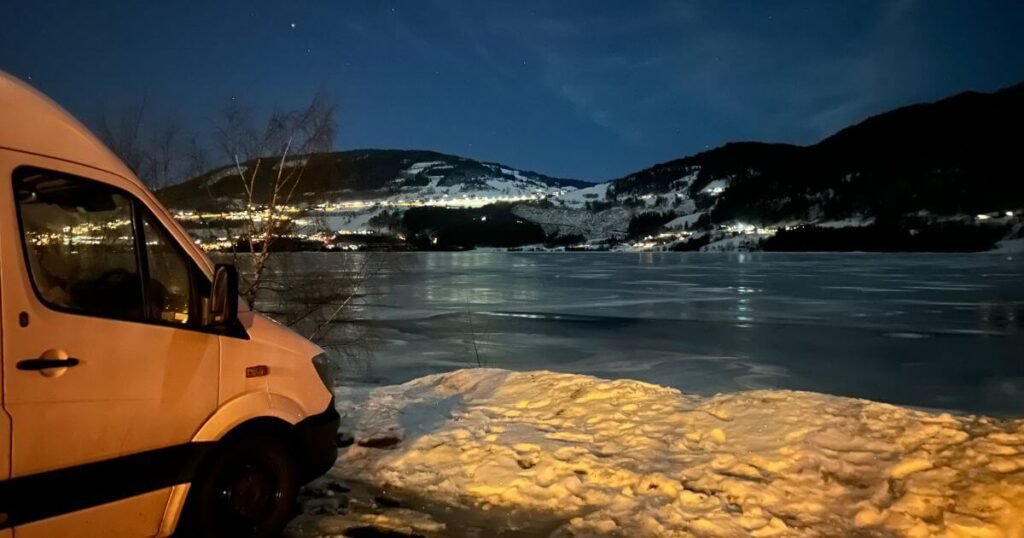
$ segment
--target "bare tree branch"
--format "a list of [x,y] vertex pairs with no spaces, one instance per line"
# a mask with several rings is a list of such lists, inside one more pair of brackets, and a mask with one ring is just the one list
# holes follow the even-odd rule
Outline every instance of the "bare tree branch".
[[124,163],[131,170],[153,190],[158,190],[181,178],[183,172],[187,171],[185,155],[179,144],[180,125],[175,121],[171,120],[156,122],[148,112],[146,99],[143,99],[133,104],[127,104],[118,109],[112,111],[102,107],[96,131],[101,139]]

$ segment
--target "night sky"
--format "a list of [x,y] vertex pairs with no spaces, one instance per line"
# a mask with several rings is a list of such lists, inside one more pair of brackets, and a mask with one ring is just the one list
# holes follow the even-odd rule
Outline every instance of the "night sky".
[[992,91],[1024,80],[1024,1],[854,1],[504,1],[170,1],[58,2],[5,0],[0,35],[0,68],[26,79],[90,124],[102,110],[144,100],[153,117],[176,117],[187,131],[210,130],[217,113],[232,96],[260,111],[301,104],[322,89],[340,105],[338,148],[378,147],[432,149],[565,177],[602,180],[738,139],[810,143],[869,114],[970,89]]

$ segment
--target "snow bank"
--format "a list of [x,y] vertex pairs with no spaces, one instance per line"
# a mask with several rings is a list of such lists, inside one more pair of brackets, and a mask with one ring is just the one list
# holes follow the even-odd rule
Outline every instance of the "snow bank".
[[518,510],[560,522],[552,536],[804,536],[874,535],[927,536],[1024,536],[1024,422],[934,414],[861,400],[794,391],[755,391],[699,397],[636,381],[611,381],[571,374],[475,369],[425,377],[399,386],[360,390],[338,389],[339,409],[356,441],[339,459],[332,476],[373,484],[404,500],[426,499],[462,510]]
[[1024,254],[1024,238],[1020,238],[1018,239],[1007,239],[997,242],[992,252],[1003,254]]

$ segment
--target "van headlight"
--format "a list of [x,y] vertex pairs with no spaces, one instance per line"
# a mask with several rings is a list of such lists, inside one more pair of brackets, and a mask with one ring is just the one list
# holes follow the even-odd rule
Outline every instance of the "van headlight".
[[315,370],[326,388],[333,390],[335,380],[333,363],[328,355],[324,353],[321,353],[313,358],[312,360]]

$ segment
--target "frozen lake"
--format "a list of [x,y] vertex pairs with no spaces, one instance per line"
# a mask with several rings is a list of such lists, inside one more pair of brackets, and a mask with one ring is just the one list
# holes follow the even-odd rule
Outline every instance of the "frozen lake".
[[[1024,256],[970,255],[607,253],[510,253],[468,252],[389,254],[389,267],[368,281],[366,297],[354,312],[357,323],[373,338],[369,357],[350,362],[343,375],[346,383],[394,384],[427,374],[477,365],[477,351],[482,365],[519,370],[543,369],[647,381],[702,395],[763,388],[808,390],[906,405],[1009,416],[1024,416]],[[288,265],[311,271],[334,270],[340,257],[360,254],[294,253]]]

